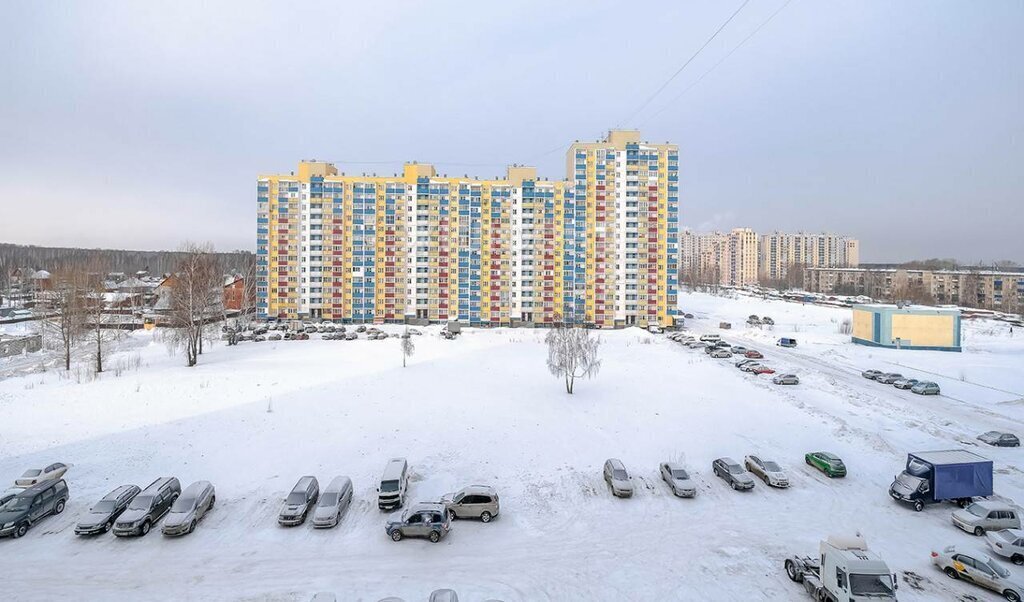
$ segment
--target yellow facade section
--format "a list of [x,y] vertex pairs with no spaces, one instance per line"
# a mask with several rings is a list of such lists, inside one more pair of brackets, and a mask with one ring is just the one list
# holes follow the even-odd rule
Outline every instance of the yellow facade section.
[[873,341],[873,319],[874,313],[867,311],[854,309],[852,313],[852,336],[856,338],[869,341]]
[[917,346],[926,346],[949,347],[954,345],[955,322],[953,315],[893,314],[892,319],[892,331],[891,335],[893,340],[900,339],[902,343]]

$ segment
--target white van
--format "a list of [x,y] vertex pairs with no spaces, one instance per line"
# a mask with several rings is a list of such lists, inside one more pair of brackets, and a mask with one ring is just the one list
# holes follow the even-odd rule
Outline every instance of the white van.
[[405,502],[408,480],[408,466],[406,458],[394,458],[389,461],[385,468],[378,491],[378,505],[380,510],[392,510],[401,507]]

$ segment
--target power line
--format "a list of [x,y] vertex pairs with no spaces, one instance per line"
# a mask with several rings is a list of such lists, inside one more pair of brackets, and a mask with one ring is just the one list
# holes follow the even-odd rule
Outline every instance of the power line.
[[701,52],[704,48],[708,46],[717,36],[737,15],[744,7],[748,4],[749,0],[745,0],[730,16],[704,43],[682,66],[678,69],[623,122],[627,124],[639,113],[673,81]]
[[786,0],[782,5],[738,44],[689,86],[658,110],[646,118],[640,125],[646,124],[651,120],[665,111],[697,85],[709,74],[713,71],[748,41],[757,34],[760,30],[771,22],[774,18],[777,15],[790,4],[793,0]]

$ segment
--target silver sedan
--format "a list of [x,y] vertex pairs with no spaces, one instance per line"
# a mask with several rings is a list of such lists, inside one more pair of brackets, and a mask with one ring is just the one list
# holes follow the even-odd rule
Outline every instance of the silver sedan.
[[681,497],[688,498],[696,497],[696,486],[685,469],[681,465],[671,462],[665,462],[660,465],[660,473],[663,480],[668,484],[674,495]]

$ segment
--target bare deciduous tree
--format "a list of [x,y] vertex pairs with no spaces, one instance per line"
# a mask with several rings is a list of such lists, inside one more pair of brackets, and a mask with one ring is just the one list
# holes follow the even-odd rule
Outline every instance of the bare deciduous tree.
[[84,331],[85,302],[87,275],[80,267],[70,267],[61,270],[52,276],[52,290],[48,293],[58,315],[43,321],[43,332],[57,340],[62,350],[65,370],[70,370],[72,351],[79,343]]
[[[86,291],[83,297],[83,323],[84,333],[92,350],[95,373],[102,373],[104,369],[104,359],[106,346],[122,334],[116,322],[113,328],[103,328],[107,321],[107,315],[106,289],[104,285],[105,265],[99,262],[91,262],[86,270],[87,284]],[[115,293],[111,297],[115,304],[126,299]]]
[[249,326],[256,303],[257,283],[257,273],[258,269],[256,256],[252,255],[248,255],[242,258],[242,263],[240,267],[240,275],[243,280],[243,287],[240,308],[240,315],[239,320],[243,328]]
[[413,355],[415,351],[415,347],[407,327],[406,326],[401,338],[401,347],[403,358],[403,367],[406,367],[406,360]]
[[171,276],[171,296],[170,325],[175,331],[170,343],[184,348],[187,367],[195,366],[202,349],[203,332],[209,319],[216,314],[217,308],[210,303],[215,299],[211,289],[211,281],[220,284],[220,276],[212,276],[220,271],[212,254],[212,246],[208,244],[202,245],[188,243],[184,246],[185,258],[178,264],[176,272]]
[[548,349],[547,366],[552,375],[564,379],[567,393],[573,394],[575,378],[591,378],[597,375],[602,362],[598,357],[600,339],[591,335],[590,330],[580,327],[558,326],[549,331],[545,338]]

